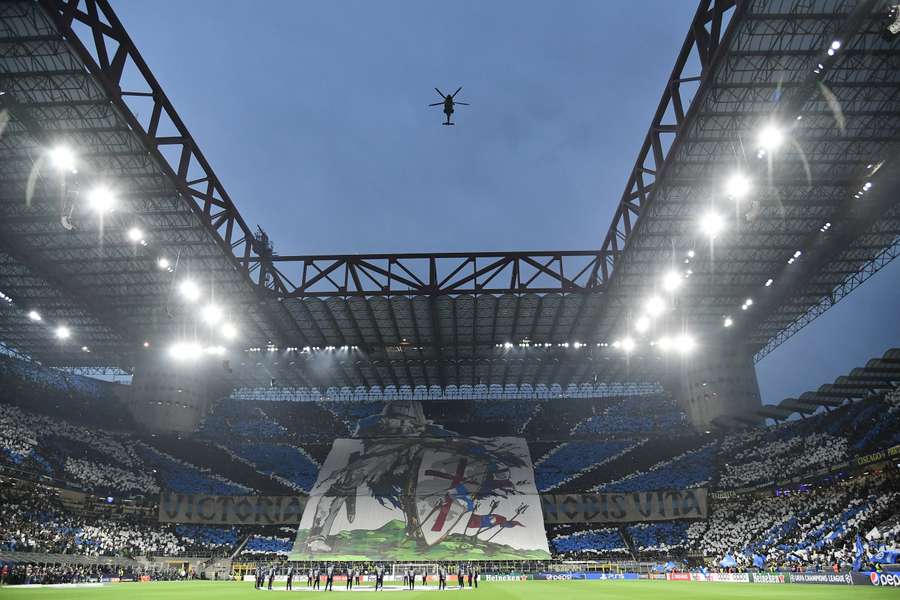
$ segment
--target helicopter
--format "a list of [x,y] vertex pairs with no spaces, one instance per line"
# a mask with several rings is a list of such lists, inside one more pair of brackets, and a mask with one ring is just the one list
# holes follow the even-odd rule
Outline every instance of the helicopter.
[[463,105],[467,106],[470,104],[463,102],[454,100],[455,96],[461,91],[462,87],[461,85],[453,94],[446,95],[437,88],[434,88],[437,93],[443,98],[443,101],[428,105],[431,107],[443,105],[443,111],[446,116],[446,120],[442,125],[454,125],[454,123],[450,121],[451,115],[453,114],[455,105]]

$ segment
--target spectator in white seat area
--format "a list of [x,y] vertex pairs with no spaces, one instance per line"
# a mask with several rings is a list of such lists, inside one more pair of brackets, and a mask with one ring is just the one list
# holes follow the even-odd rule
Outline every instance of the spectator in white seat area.
[[177,556],[185,553],[186,546],[172,531],[171,527],[144,521],[139,522],[103,515],[80,515],[66,511],[60,505],[38,495],[5,495],[0,496],[4,507],[3,519],[0,523],[0,550],[96,556],[132,556],[152,554]]
[[812,467],[839,463],[846,458],[848,443],[845,438],[839,438],[826,434],[817,434],[774,441],[757,445],[753,444],[754,438],[762,438],[764,433],[754,433],[741,435],[742,441],[754,447],[731,455],[724,449],[721,454],[722,460],[729,461],[720,465],[720,486],[724,488],[733,488],[780,479],[786,473],[807,471]]
[[832,487],[786,496],[744,497],[717,505],[706,522],[697,522],[688,529],[688,546],[706,555],[717,557],[717,562],[728,553],[737,559],[740,567],[752,566],[752,554],[763,556],[769,566],[797,565],[827,567],[836,563],[848,569],[855,557],[855,537],[857,533],[863,534],[886,519],[896,518],[900,504],[900,479],[895,475],[871,477]]
[[141,471],[129,471],[110,464],[69,457],[65,463],[65,472],[90,489],[107,490],[118,490],[126,492],[142,494],[158,494],[160,489],[151,475]]

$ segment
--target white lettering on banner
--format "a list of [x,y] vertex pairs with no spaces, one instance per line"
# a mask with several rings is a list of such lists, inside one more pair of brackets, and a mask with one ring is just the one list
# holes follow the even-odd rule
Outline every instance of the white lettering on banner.
[[690,573],[691,581],[716,582],[745,583],[750,583],[750,578],[748,574],[744,573]]
[[704,487],[695,489],[623,493],[543,494],[541,498],[545,523],[617,523],[699,518],[706,518],[708,493]]
[[900,587],[900,573],[891,572],[883,573],[872,572],[870,575],[870,580],[874,586],[885,586]]
[[303,496],[217,496],[166,492],[160,495],[158,518],[160,522],[207,524],[299,524],[306,500]]
[[785,575],[781,574],[776,574],[754,573],[751,577],[751,581],[754,583],[770,583],[781,584],[785,583]]

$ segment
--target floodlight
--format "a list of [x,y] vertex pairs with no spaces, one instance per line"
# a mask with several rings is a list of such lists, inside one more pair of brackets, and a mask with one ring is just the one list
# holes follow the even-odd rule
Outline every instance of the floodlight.
[[745,301],[745,303],[748,307],[753,305],[753,299],[751,298],[747,298]]
[[687,354],[693,351],[696,345],[695,340],[690,336],[686,334],[682,334],[675,338],[674,343],[675,347],[680,354]]
[[733,319],[729,316],[730,317],[725,317],[723,324],[725,328],[731,327],[733,324]]
[[626,353],[630,353],[635,347],[635,341],[630,337],[626,337],[621,340],[621,347]]
[[711,211],[702,216],[700,222],[700,229],[705,235],[711,239],[715,239],[725,228],[725,221],[720,215]]
[[694,250],[690,250],[686,253],[689,258],[693,258],[695,256],[695,252]]
[[41,315],[35,310],[32,310],[28,312],[28,318],[33,321],[41,321],[42,319]]
[[645,302],[645,309],[649,316],[654,317],[663,313],[666,308],[665,302],[658,296],[652,296]]
[[771,278],[770,278],[764,283],[765,287],[769,287],[773,284],[774,280]]
[[180,342],[172,345],[169,349],[169,356],[176,360],[190,360],[198,358],[201,353],[201,349],[196,343],[184,343]]
[[641,316],[636,320],[635,324],[635,328],[637,332],[642,333],[646,332],[649,328],[650,324],[649,318],[645,316]]
[[226,322],[222,326],[221,332],[223,336],[227,339],[234,339],[237,335],[237,330],[235,326],[231,323]]
[[191,280],[183,280],[179,286],[179,291],[181,294],[187,301],[192,302],[196,301],[200,295],[200,288]]
[[680,274],[674,271],[668,271],[663,277],[662,283],[663,289],[669,292],[675,292],[681,285],[683,280]]
[[831,49],[835,51],[839,50],[841,47],[841,42],[838,40],[834,40],[831,44],[830,49]]
[[160,269],[165,270],[170,268],[171,264],[169,260],[165,257],[159,257],[157,260],[157,265]]
[[53,167],[61,173],[71,172],[75,172],[75,156],[71,149],[65,146],[56,146],[47,153]]
[[209,325],[213,325],[221,320],[223,313],[222,309],[218,305],[212,304],[208,304],[202,309],[201,316],[202,320]]
[[90,208],[101,215],[114,209],[116,202],[115,197],[109,188],[101,185],[94,188],[89,192],[87,197]]
[[69,338],[71,333],[69,328],[61,325],[55,329],[55,336],[59,339],[63,340]]
[[761,129],[758,135],[757,141],[760,148],[768,152],[771,152],[775,150],[782,144],[784,137],[782,131],[773,125],[767,125]]
[[725,183],[725,191],[728,196],[738,200],[744,197],[749,193],[751,186],[750,180],[747,177],[740,173],[735,173],[728,178]]
[[144,234],[138,227],[133,227],[128,230],[127,235],[129,239],[133,242],[139,242],[143,240]]

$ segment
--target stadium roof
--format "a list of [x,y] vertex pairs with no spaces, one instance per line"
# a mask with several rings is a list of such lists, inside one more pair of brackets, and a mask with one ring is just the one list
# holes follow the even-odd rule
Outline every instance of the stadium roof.
[[833,383],[820,386],[816,391],[805,392],[797,398],[786,398],[776,405],[764,406],[748,413],[731,416],[720,416],[713,420],[714,425],[724,428],[736,428],[759,425],[759,417],[773,419],[777,421],[785,420],[795,414],[803,416],[810,415],[824,407],[826,410],[841,406],[846,402],[873,397],[881,397],[900,388],[900,348],[892,348],[885,352],[882,357],[869,360],[865,367],[855,368],[847,375],[837,377]]
[[[601,250],[399,255],[277,256],[269,239],[246,224],[106,0],[71,3],[53,0],[25,1],[0,4],[0,98],[9,120],[0,139],[0,289],[11,301],[0,308],[0,340],[51,365],[131,368],[140,357],[196,330],[195,310],[178,299],[177,284],[187,277],[221,301],[236,325],[244,354],[231,358],[236,382],[328,386],[576,383],[602,381],[657,381],[666,362],[644,335],[630,354],[612,346],[634,329],[665,270],[676,269],[684,279],[673,309],[656,331],[686,329],[705,342],[740,340],[761,357],[834,303],[897,255],[900,224],[896,162],[900,137],[900,40],[885,35],[884,4],[873,1],[750,2],[702,1]],[[754,192],[738,208],[724,197],[723,182],[738,168],[751,180]],[[46,151],[64,143],[77,151],[80,172],[60,178]],[[100,218],[86,208],[94,185],[102,182],[115,193],[119,207]],[[765,124],[776,125],[790,142],[758,158],[756,135]],[[713,205],[728,227],[711,246],[698,230],[698,221]],[[56,340],[53,327],[64,322],[71,330],[71,340]]]

